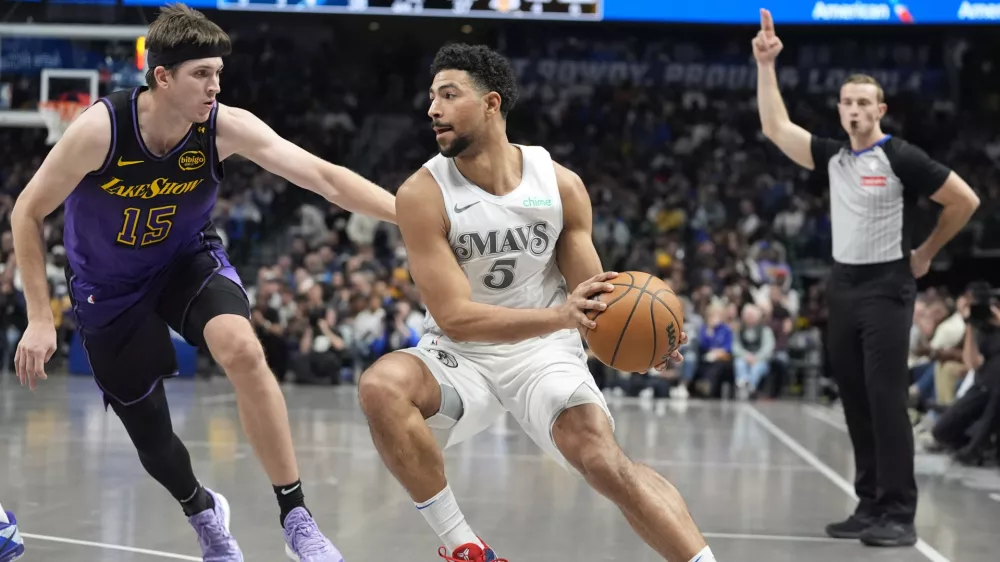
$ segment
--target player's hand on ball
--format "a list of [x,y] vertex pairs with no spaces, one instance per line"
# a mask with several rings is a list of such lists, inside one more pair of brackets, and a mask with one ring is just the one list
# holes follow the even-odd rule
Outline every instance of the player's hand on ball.
[[582,283],[568,296],[567,301],[560,307],[567,328],[582,327],[592,329],[596,327],[596,322],[586,315],[588,311],[602,312],[607,308],[607,304],[591,298],[592,296],[613,291],[615,286],[608,282],[618,276],[617,272],[603,272]]
[[22,386],[26,384],[32,391],[37,387],[37,379],[48,379],[43,366],[50,359],[56,350],[57,344],[56,331],[53,322],[29,322],[27,327],[18,345],[15,355],[15,370]]
[[679,348],[688,342],[688,337],[686,333],[682,331],[680,335],[678,349],[674,350],[664,361],[654,367],[658,371],[662,372],[667,370],[671,364],[678,364],[683,362],[683,356],[679,350]]
[[754,56],[759,64],[773,64],[776,58],[781,51],[783,47],[781,40],[776,36],[774,26],[773,19],[769,11],[765,9],[760,9],[760,16],[761,29],[752,41],[752,45]]

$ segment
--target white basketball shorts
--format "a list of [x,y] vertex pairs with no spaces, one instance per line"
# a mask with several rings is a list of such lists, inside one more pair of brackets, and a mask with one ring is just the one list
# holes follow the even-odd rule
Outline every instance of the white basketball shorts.
[[451,386],[461,400],[462,414],[457,420],[447,418],[445,409],[427,420],[429,426],[438,430],[439,439],[444,448],[463,442],[486,429],[506,412],[510,413],[537,445],[567,470],[572,468],[555,445],[552,434],[552,427],[559,415],[568,408],[591,403],[600,406],[614,429],[614,421],[603,395],[597,386],[586,364],[587,358],[576,330],[566,330],[540,338],[533,338],[513,344],[490,345],[455,342],[443,336],[425,335],[416,347],[402,350],[421,359],[442,386]]

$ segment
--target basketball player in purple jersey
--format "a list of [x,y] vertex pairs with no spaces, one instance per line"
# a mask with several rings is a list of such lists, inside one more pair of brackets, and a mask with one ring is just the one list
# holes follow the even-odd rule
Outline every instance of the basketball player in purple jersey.
[[18,199],[12,217],[16,257],[21,269],[30,322],[16,352],[16,372],[33,390],[57,344],[48,299],[43,246],[39,234],[43,219],[65,201],[65,243],[69,265],[67,275],[83,344],[104,399],[123,422],[146,470],[179,501],[198,535],[205,561],[243,561],[239,547],[229,531],[230,509],[224,497],[202,487],[194,475],[187,450],[172,430],[162,379],[176,374],[177,364],[168,326],[211,354],[234,384],[243,428],[275,489],[289,559],[312,562],[342,562],[342,555],[321,533],[304,503],[284,399],[251,326],[248,299],[210,221],[226,159],[235,153],[350,210],[395,223],[394,196],[348,170],[331,164],[286,141],[251,113],[217,103],[224,56],[230,53],[230,37],[200,13],[180,4],[165,8],[149,28],[148,86],[110,94],[84,112],[67,130]]

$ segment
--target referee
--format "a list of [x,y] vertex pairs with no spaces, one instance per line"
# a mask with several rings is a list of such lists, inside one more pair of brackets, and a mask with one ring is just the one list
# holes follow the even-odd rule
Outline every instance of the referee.
[[[769,12],[761,9],[761,29],[751,44],[758,64],[758,106],[764,134],[790,158],[807,169],[825,169],[829,173],[834,264],[829,283],[828,347],[833,375],[838,384],[855,456],[855,491],[860,500],[856,510],[847,520],[829,525],[825,530],[831,537],[858,539],[868,546],[910,546],[918,539],[913,525],[917,502],[913,437],[907,410],[909,378],[907,359],[917,279],[926,274],[933,256],[964,227],[980,202],[974,192],[960,177],[911,144],[883,133],[879,123],[886,110],[883,91],[875,79],[860,75],[849,77],[841,89],[838,106],[841,122],[849,137],[849,143],[815,137],[790,121],[779,92],[774,62],[782,47]],[[913,217],[919,196],[926,196],[943,207],[938,224],[928,238],[915,250],[911,244]]]

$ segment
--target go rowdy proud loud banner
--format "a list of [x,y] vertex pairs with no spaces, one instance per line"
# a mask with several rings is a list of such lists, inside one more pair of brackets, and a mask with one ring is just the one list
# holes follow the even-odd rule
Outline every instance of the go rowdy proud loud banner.
[[[619,61],[603,61],[518,58],[511,60],[520,83],[529,86],[534,83],[611,85],[629,83],[646,86],[683,89],[744,91],[753,92],[756,88],[756,66],[751,64],[675,63],[654,63]],[[837,92],[846,77],[857,72],[869,74],[878,79],[889,96],[901,93],[934,91],[943,84],[943,72],[935,70],[923,70],[830,68],[800,68],[778,65],[780,87],[784,91],[800,91],[819,94]]]

